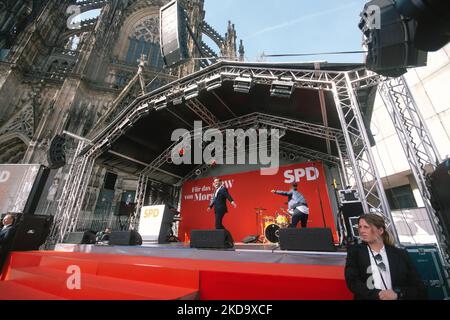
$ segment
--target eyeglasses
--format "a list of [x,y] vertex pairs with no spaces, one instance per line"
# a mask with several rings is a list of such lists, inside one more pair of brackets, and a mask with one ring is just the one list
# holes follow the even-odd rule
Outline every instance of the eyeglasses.
[[383,259],[381,255],[382,254],[378,254],[374,256],[376,263],[379,268],[384,272],[386,271],[386,266],[383,261]]

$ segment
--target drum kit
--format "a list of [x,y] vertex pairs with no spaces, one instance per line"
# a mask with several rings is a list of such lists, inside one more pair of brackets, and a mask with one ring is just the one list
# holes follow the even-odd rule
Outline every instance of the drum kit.
[[262,242],[264,243],[268,242],[275,243],[279,243],[279,230],[283,228],[287,228],[290,223],[290,218],[291,214],[285,209],[282,207],[277,211],[276,211],[274,216],[267,215],[263,215],[263,211],[265,211],[268,209],[260,208],[255,208],[257,216],[257,227],[262,235]]

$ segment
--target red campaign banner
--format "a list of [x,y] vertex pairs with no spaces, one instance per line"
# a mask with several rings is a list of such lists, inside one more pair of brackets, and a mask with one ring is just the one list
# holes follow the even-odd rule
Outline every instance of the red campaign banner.
[[[227,200],[228,211],[223,220],[224,227],[231,232],[235,242],[240,242],[248,235],[263,235],[264,225],[262,227],[255,208],[265,208],[261,215],[264,220],[276,219],[276,212],[281,212],[280,207],[287,209],[288,197],[271,193],[272,190],[290,191],[293,182],[298,182],[298,191],[304,195],[309,207],[308,227],[322,228],[324,227],[331,228],[336,242],[337,234],[323,167],[321,162],[317,161],[280,167],[277,175],[261,175],[260,170],[256,171],[220,176],[237,205],[234,209]],[[179,229],[179,238],[186,241],[185,236],[189,236],[191,230],[210,230],[215,228],[214,208],[209,213],[207,210],[210,200],[213,195],[214,187],[212,186],[213,178],[209,178],[187,181],[182,187],[181,214],[182,218]],[[299,221],[297,228],[301,228]]]

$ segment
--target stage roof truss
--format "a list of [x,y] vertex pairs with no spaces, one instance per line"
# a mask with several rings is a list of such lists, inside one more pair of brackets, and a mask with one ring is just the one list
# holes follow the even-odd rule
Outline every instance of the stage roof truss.
[[[237,129],[240,128],[245,128],[246,125],[262,124],[283,130],[293,131],[329,140],[334,142],[336,138],[342,139],[343,135],[342,131],[334,128],[329,128],[319,125],[297,120],[288,119],[260,113],[252,113],[254,114],[247,115],[217,124],[213,126],[204,127],[202,133],[209,129],[215,128],[222,132],[229,128]],[[149,176],[152,171],[166,163],[175,147],[180,143],[177,141],[172,144],[140,173]],[[191,137],[194,137],[194,130],[189,132]]]
[[[109,132],[111,128],[118,125],[118,121],[124,117],[129,117],[135,120],[147,114],[152,110],[160,110],[166,108],[169,104],[173,102],[174,97],[178,98],[183,95],[186,102],[197,97],[191,93],[187,96],[183,93],[189,91],[195,88],[200,91],[204,89],[208,90],[207,82],[212,80],[221,82],[228,81],[234,81],[243,75],[250,76],[255,83],[270,85],[275,81],[282,79],[291,79],[296,88],[304,88],[318,90],[323,90],[333,92],[333,83],[342,76],[343,72],[339,71],[290,69],[245,66],[245,64],[228,65],[230,62],[222,62],[204,69],[197,77],[191,76],[181,79],[135,99],[126,110],[121,113],[118,118],[99,134],[93,141],[95,143]],[[365,69],[360,68],[355,70],[346,72],[350,77],[353,89],[357,90],[377,85],[381,81],[379,76]],[[222,99],[221,103],[225,104]]]
[[[280,64],[228,62],[224,61],[208,67],[201,71],[137,98],[104,130],[93,139],[93,144],[85,147],[77,156],[74,162],[76,177],[65,185],[65,189],[71,190],[69,200],[64,200],[58,208],[58,214],[66,217],[61,235],[74,227],[73,223],[77,218],[81,208],[80,200],[87,184],[89,173],[95,159],[101,154],[110,149],[113,143],[134,126],[139,119],[172,106],[175,99],[178,105],[181,98],[195,109],[201,119],[208,118],[208,124],[221,130],[242,127],[252,122],[272,127],[320,138],[336,145],[339,155],[339,168],[345,184],[355,186],[359,192],[365,212],[379,211],[392,221],[390,210],[371,150],[370,143],[358,101],[357,93],[361,90],[370,88],[379,84],[381,80],[379,76],[362,68],[362,65],[326,65],[323,70],[317,70],[312,66]],[[218,122],[209,115],[201,104],[195,102],[198,96],[194,90],[211,92],[223,105],[227,106],[226,102],[221,99],[214,90],[221,87],[224,81],[234,81],[244,76],[251,79],[252,83],[270,86],[276,81],[292,82],[296,89],[322,90],[332,94],[341,128],[334,128],[291,118],[285,118],[261,113],[257,113],[236,117],[230,121]],[[134,218],[135,223],[139,218],[140,209],[144,203],[144,197],[148,178],[152,178],[151,173],[168,161],[168,156],[174,145],[174,143],[153,160],[140,174],[136,196],[137,206]],[[395,233],[395,229],[390,229]]]

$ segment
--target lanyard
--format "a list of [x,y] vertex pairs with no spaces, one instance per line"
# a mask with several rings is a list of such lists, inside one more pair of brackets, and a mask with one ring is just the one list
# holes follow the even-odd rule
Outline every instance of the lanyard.
[[[369,249],[371,253],[375,263],[376,264],[379,271],[380,276],[382,280],[384,286],[387,291],[388,289],[383,277],[381,267],[380,269],[379,265],[376,260],[374,254],[372,250],[369,245]],[[387,264],[386,267],[387,269]]]

